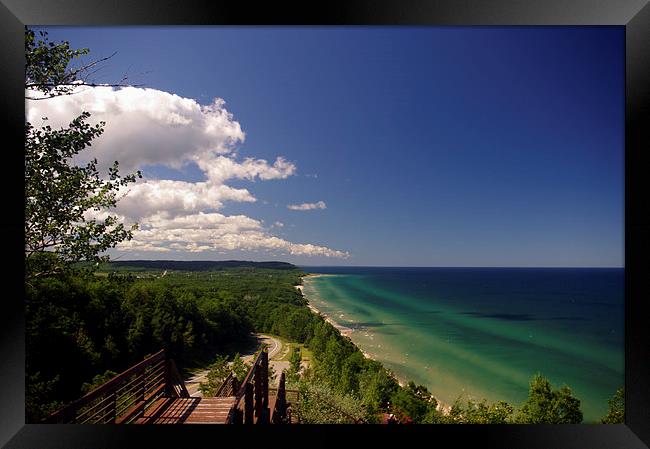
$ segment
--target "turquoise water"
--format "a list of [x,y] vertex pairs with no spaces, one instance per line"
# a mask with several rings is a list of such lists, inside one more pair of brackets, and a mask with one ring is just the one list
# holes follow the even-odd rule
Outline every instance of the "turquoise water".
[[475,399],[504,400],[518,406],[526,399],[530,378],[539,371],[556,386],[567,384],[581,401],[585,422],[595,422],[607,412],[607,401],[624,383],[624,320],[623,269],[486,269],[305,267],[304,271],[326,275],[304,278],[304,294],[311,304],[339,324],[353,330],[350,337],[358,347],[393,371],[401,381],[413,380],[428,387],[438,399],[450,405],[460,394]]

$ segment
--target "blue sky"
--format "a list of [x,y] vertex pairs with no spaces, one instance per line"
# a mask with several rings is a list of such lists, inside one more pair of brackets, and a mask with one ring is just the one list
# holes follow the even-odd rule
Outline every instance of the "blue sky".
[[[206,105],[220,97],[246,137],[235,141],[226,156],[240,164],[247,158],[268,161],[265,171],[280,157],[294,169],[279,165],[275,175],[228,177],[229,188],[245,191],[255,200],[227,200],[186,214],[218,214],[220,224],[228,217],[246,217],[260,224],[250,237],[261,245],[233,243],[232,250],[198,236],[200,250],[156,252],[144,247],[121,248],[112,253],[123,258],[143,258],[284,260],[306,265],[464,266],[624,266],[624,32],[622,27],[456,27],[153,27],[47,28],[52,41],[68,40],[73,47],[89,47],[94,58],[116,53],[96,76],[99,82],[114,82],[127,73],[129,82]],[[164,179],[196,184],[209,179],[204,165],[193,163],[189,152],[184,161],[145,159],[137,165],[151,182]],[[286,206],[322,202],[327,207],[292,211]],[[295,245],[309,244],[330,250],[315,250]],[[128,159],[139,150],[135,148],[121,156]],[[55,115],[55,108],[43,111]]]

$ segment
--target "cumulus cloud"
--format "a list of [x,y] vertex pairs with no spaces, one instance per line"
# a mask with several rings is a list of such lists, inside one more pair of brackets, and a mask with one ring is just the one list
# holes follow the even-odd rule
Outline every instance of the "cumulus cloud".
[[256,200],[247,189],[238,189],[223,184],[217,185],[207,182],[190,183],[190,182],[166,180],[149,180],[123,188],[123,196],[118,203],[116,211],[135,221],[159,213],[174,216],[201,211],[207,209],[222,209],[224,201],[245,202],[255,202]]
[[117,160],[124,171],[132,171],[144,165],[160,164],[178,168],[189,161],[209,159],[215,154],[226,154],[232,152],[236,145],[244,141],[245,135],[240,125],[226,109],[224,100],[218,98],[208,105],[201,105],[194,100],[159,90],[147,88],[78,87],[72,95],[65,95],[46,100],[28,101],[27,120],[36,126],[40,126],[42,117],[48,117],[48,123],[54,128],[65,126],[83,110],[91,113],[90,123],[106,122],[104,134],[96,139],[87,155],[107,164]]
[[[82,152],[74,162],[81,164],[95,157],[103,171],[115,161],[119,161],[121,173],[129,173],[148,165],[162,165],[177,169],[193,162],[203,173],[206,180],[197,182],[163,179],[143,179],[122,189],[116,212],[121,223],[139,222],[140,226],[131,241],[120,243],[119,248],[129,251],[188,252],[250,250],[297,255],[315,255],[331,257],[349,257],[348,253],[313,244],[293,243],[270,234],[259,221],[242,215],[228,216],[216,212],[224,207],[225,202],[255,202],[257,198],[247,189],[228,186],[228,180],[266,181],[284,179],[297,173],[295,164],[280,156],[271,162],[264,159],[238,158],[236,147],[245,141],[245,134],[240,125],[226,108],[224,100],[218,98],[208,105],[201,105],[194,100],[154,89],[133,87],[117,88],[104,86],[94,88],[78,87],[73,94],[27,103],[27,120],[37,127],[44,125],[42,118],[48,117],[47,124],[54,128],[65,127],[84,110],[91,113],[90,124],[106,121],[104,133],[93,142],[92,147]],[[327,207],[321,202],[296,206],[298,210]],[[89,213],[88,218],[104,216],[105,212]],[[271,228],[281,228],[283,223],[277,222]],[[39,95],[30,91],[32,97]]]
[[237,162],[232,157],[217,156],[219,157],[196,158],[196,162],[199,168],[205,172],[209,180],[219,183],[233,178],[251,180],[258,178],[261,180],[284,179],[294,174],[296,170],[296,166],[279,156],[271,166],[267,161],[263,159],[246,158],[243,162]]
[[349,252],[334,250],[323,246],[311,244],[293,243],[269,234],[264,230],[261,222],[242,215],[226,216],[215,212],[211,213],[198,212],[198,214],[169,218],[159,214],[148,220],[149,226],[134,232],[134,240],[123,242],[117,247],[120,249],[143,251],[168,251],[175,250],[191,252],[214,251],[243,251],[258,250],[273,251],[294,255],[319,256],[345,258],[349,257]]
[[297,205],[287,205],[287,208],[291,210],[304,211],[318,209],[326,209],[326,205],[324,201],[319,201],[316,203],[305,203]]

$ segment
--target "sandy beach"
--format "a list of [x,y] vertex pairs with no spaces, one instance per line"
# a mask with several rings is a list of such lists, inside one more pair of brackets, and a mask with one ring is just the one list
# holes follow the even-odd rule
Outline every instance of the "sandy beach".
[[317,314],[321,315],[326,321],[334,327],[339,330],[342,335],[348,337],[353,333],[353,329],[344,326],[337,323],[333,320],[327,315],[321,312],[314,306],[308,302],[308,306],[310,310]]

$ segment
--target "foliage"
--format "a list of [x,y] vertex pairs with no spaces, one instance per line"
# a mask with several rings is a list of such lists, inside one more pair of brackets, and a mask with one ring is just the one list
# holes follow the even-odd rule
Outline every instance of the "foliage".
[[362,401],[351,395],[343,394],[336,391],[324,383],[316,382],[309,382],[301,381],[298,385],[299,395],[299,399],[296,403],[292,405],[292,411],[301,423],[310,424],[310,423],[329,424],[351,424],[368,418],[365,410]]
[[276,385],[277,374],[274,368],[273,364],[269,363],[268,368],[268,384],[271,386]]
[[606,424],[625,424],[625,399],[624,388],[619,388],[608,402],[608,413],[601,419],[601,423]]
[[36,90],[44,94],[48,98],[71,93],[75,86],[80,80],[80,76],[83,70],[72,70],[69,66],[73,60],[89,53],[89,48],[72,50],[67,41],[57,44],[48,41],[46,32],[40,31],[39,35],[42,39],[37,40],[34,31],[26,29],[25,34],[25,48],[26,62],[25,85],[26,89]]
[[252,363],[244,363],[239,353],[236,353],[234,357],[231,365],[231,369],[237,379],[240,383],[244,380],[252,365]]
[[[304,307],[294,286],[301,273],[298,269],[282,270],[234,268],[216,272],[173,272],[161,278],[159,273],[141,280],[131,273],[113,274],[99,272],[94,274],[79,271],[35,278],[26,287],[26,379],[28,392],[33,392],[26,404],[28,422],[38,421],[43,415],[42,411],[78,398],[84,383],[92,383],[95,376],[108,370],[120,372],[163,347],[182,369],[191,365],[202,364],[216,354],[231,354],[247,345],[252,331],[263,331],[267,318],[259,313],[258,304],[267,303],[270,309],[284,306],[290,309]],[[295,332],[290,322],[284,322],[281,333],[290,334]]]
[[359,375],[359,394],[368,410],[377,413],[387,408],[392,395],[397,392],[400,387],[397,381],[379,362],[373,361],[369,361],[367,364],[369,368]]
[[309,347],[313,355],[311,362],[313,369],[313,376],[315,380],[326,384],[332,388],[344,394],[351,394],[362,399],[369,413],[374,413],[385,409],[390,397],[399,387],[393,375],[378,362],[365,358],[359,349],[353,344],[349,338],[341,335],[339,331],[321,318],[313,325],[313,336],[309,343]]
[[536,374],[531,381],[528,399],[521,407],[513,422],[534,424],[545,423],[550,424],[581,423],[583,419],[583,415],[580,409],[580,400],[572,396],[570,388],[566,385],[558,389],[552,389],[550,382],[540,374]]
[[[140,173],[120,177],[117,160],[109,170],[108,179],[102,179],[97,169],[97,160],[94,159],[84,166],[70,165],[71,159],[91,144],[103,131],[103,122],[93,127],[86,122],[90,114],[84,112],[70,123],[69,128],[54,130],[48,125],[36,130],[30,123],[26,123],[25,164],[25,253],[28,277],[34,277],[51,272],[59,272],[78,260],[105,261],[108,257],[99,255],[123,240],[130,240],[135,226],[128,229],[113,216],[109,215],[102,219],[89,217],[89,212],[99,212],[116,206],[118,192],[121,187],[133,182]],[[50,257],[49,270],[43,267],[44,257],[32,264],[32,257],[46,252],[54,254],[55,258]]]
[[126,86],[126,75],[117,83],[98,83],[90,77],[100,71],[103,63],[116,54],[88,62],[83,61],[83,56],[89,53],[89,48],[71,49],[69,42],[65,41],[58,43],[50,42],[46,31],[38,31],[38,40],[35,31],[25,28],[25,54],[26,58],[25,89],[33,95],[26,98],[33,100],[44,100],[62,95],[68,95],[74,93],[74,89],[79,86],[93,87],[98,86]]
[[103,374],[99,374],[93,377],[92,381],[83,384],[81,388],[81,392],[85,394],[100,386],[108,381],[117,375],[117,373],[110,370],[106,370]]
[[391,397],[391,410],[399,421],[404,422],[412,421],[416,423],[420,423],[424,422],[426,417],[436,411],[437,401],[431,394],[426,387],[409,382],[405,388],[398,389]]
[[443,415],[439,413],[429,415],[424,422],[437,423],[462,424],[505,424],[510,422],[515,407],[504,401],[498,401],[489,405],[485,399],[479,402],[469,399],[463,404],[460,398],[455,401],[447,415]]
[[286,373],[286,379],[288,383],[296,383],[300,380],[301,362],[302,360],[300,348],[295,348],[292,352],[289,360],[290,364],[289,368]]
[[227,357],[222,355],[217,355],[215,360],[209,367],[207,375],[207,381],[200,383],[199,390],[207,397],[213,397],[223,382],[231,371]]
[[55,376],[49,380],[43,380],[40,372],[26,375],[25,392],[25,401],[26,417],[28,422],[37,422],[54,412],[63,404],[60,401],[52,399],[44,400],[44,398],[52,398],[57,385],[59,381],[59,375]]

